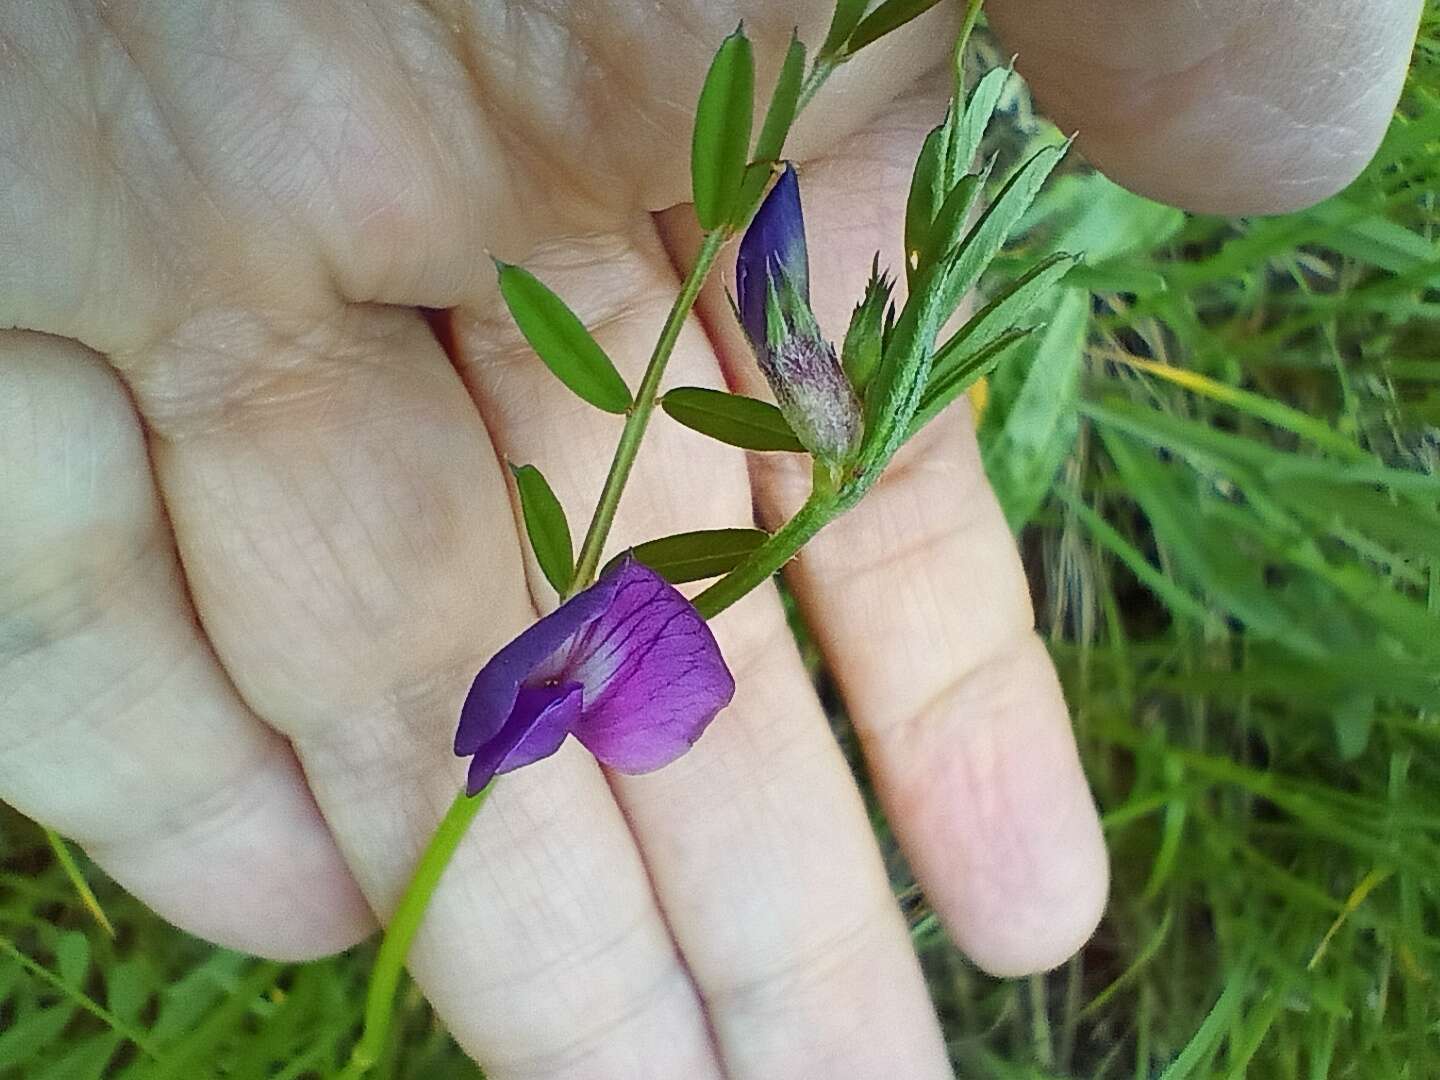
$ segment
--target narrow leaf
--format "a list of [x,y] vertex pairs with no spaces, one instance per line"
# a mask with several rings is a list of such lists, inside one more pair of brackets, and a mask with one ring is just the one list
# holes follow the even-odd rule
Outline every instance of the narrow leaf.
[[30,1064],[44,1052],[54,1047],[75,1013],[75,1006],[67,1002],[62,1002],[33,1011],[23,1017],[10,1022],[0,1034],[0,1062],[13,1069]]
[[737,229],[746,225],[758,206],[766,184],[781,156],[785,142],[798,110],[799,97],[804,77],[806,53],[805,45],[793,34],[754,149],[752,162],[747,166],[742,181],[736,212],[730,224]]
[[720,576],[731,571],[770,537],[763,531],[746,527],[686,532],[642,543],[629,551],[636,559],[653,569],[673,585]]
[[961,117],[956,125],[949,147],[951,176],[949,182],[953,184],[958,175],[969,169],[978,155],[984,135],[1011,74],[1010,68],[995,68],[986,74],[975,86],[968,97]]
[[1062,253],[1057,253],[1041,261],[998,292],[936,351],[931,370],[931,381],[947,378],[947,366],[973,354],[991,341],[1015,328],[1029,313],[1037,302],[1047,298],[1050,293],[1076,266],[1076,257]]
[[707,74],[698,103],[692,145],[692,191],[696,214],[702,229],[712,230],[729,221],[735,208],[746,169],[753,115],[754,71],[752,47],[742,28],[737,28],[720,46]]
[[[977,85],[963,107],[952,98],[943,123],[930,132],[917,159],[907,203],[905,223],[905,240],[910,279],[912,283],[923,269],[923,258],[928,249],[931,261],[938,260],[959,237],[973,207],[973,199],[968,193],[956,199],[955,192],[976,159],[982,138],[1010,73],[1008,69],[996,69],[985,76]],[[939,218],[947,205],[951,206],[945,239],[932,237],[932,226],[939,231]],[[989,174],[988,165],[980,181],[981,188]]]
[[942,273],[942,290],[945,296],[944,306],[952,310],[959,300],[978,280],[1029,208],[1045,181],[1068,149],[1068,143],[1041,148],[1011,176],[993,202],[955,249]]
[[944,371],[933,370],[924,390],[919,409],[911,423],[910,436],[915,434],[967,389],[997,366],[1009,350],[1034,332],[1032,327],[1012,329],[983,344],[976,350],[961,355],[949,354]]
[[805,72],[806,48],[793,33],[754,149],[753,160],[760,162],[774,162],[779,160],[785,141],[796,115]]
[[804,448],[777,407],[767,402],[743,396],[704,388],[683,387],[670,390],[660,401],[664,411],[684,426],[733,446],[751,450],[804,452]]
[[904,225],[904,240],[908,281],[913,281],[920,254],[925,249],[931,226],[942,199],[937,194],[941,161],[949,131],[947,123],[936,127],[927,135],[916,161],[907,202]]
[[841,53],[848,40],[863,16],[869,0],[837,0],[834,14],[828,31],[819,53],[820,57],[830,57]]
[[527,534],[543,574],[554,589],[563,596],[570,585],[574,572],[574,558],[571,536],[562,505],[541,472],[531,464],[512,468],[520,500]]
[[939,262],[959,244],[967,229],[993,167],[993,160],[985,165],[980,174],[963,176],[948,193],[931,226],[919,256],[914,262],[917,275]]
[[62,981],[73,989],[81,989],[89,972],[90,960],[90,951],[88,938],[80,931],[68,931],[61,934],[56,943],[55,950],[58,973]]
[[624,381],[609,358],[564,301],[530,273],[519,266],[497,262],[501,293],[522,334],[540,358],[565,385],[584,400],[600,409],[617,414],[627,412],[632,402],[631,395]]
[[992,382],[992,396],[981,429],[984,464],[1012,530],[1017,532],[1043,504],[1061,465],[1073,446],[1078,430],[1078,382],[1089,324],[1090,298],[1088,294],[1069,288],[1057,296],[1045,330],[1029,337],[1006,375],[1019,374],[1013,391],[997,402],[999,388]]
[[940,0],[886,0],[860,22],[848,39],[845,49],[846,54],[852,54],[902,26],[937,4]]

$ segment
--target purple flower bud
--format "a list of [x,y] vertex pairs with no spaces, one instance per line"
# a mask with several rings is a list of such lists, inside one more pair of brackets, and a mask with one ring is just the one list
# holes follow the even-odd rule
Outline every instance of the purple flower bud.
[[737,314],[777,402],[801,442],[820,459],[833,464],[845,461],[859,444],[862,423],[859,404],[830,343],[824,340],[809,304],[808,259],[798,184],[794,168],[788,164],[754,217],[741,242],[736,268]]
[[685,753],[734,694],[734,682],[710,630],[690,602],[652,570],[628,557],[600,580],[527,629],[498,652],[478,674],[463,705],[454,747],[458,756],[473,756],[466,789],[473,796],[495,776],[551,755],[571,733],[603,763],[622,772],[639,773],[657,769]]

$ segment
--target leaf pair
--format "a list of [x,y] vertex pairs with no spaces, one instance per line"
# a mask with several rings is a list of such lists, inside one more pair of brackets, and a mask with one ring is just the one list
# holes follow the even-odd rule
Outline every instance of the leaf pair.
[[[675,584],[722,575],[729,572],[768,538],[765,532],[753,529],[735,528],[682,533],[644,543],[630,550],[635,557]],[[541,472],[533,465],[512,466],[527,535],[544,577],[562,598],[568,593],[574,574],[574,556],[570,531],[562,505]]]
[[806,49],[796,36],[792,36],[752,154],[749,147],[753,121],[754,66],[752,47],[741,26],[722,43],[708,71],[698,104],[692,140],[692,197],[698,222],[704,230],[739,229],[752,217],[769,178],[782,153],[784,144],[799,108],[805,73]]

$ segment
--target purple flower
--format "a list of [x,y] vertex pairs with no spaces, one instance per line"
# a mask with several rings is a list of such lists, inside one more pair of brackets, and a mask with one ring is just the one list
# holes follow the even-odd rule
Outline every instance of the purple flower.
[[780,408],[803,445],[822,460],[835,465],[848,459],[859,443],[861,424],[860,405],[830,343],[824,340],[809,304],[808,259],[798,184],[794,169],[788,163],[743,236],[736,264],[737,315]]
[[571,733],[601,762],[623,773],[644,773],[669,763],[686,751],[733,696],[734,682],[706,623],[686,599],[654,571],[628,557],[596,583],[545,616],[496,653],[477,676],[463,705],[454,747],[458,756],[472,756],[466,791],[475,795],[497,774],[511,771],[553,754]]

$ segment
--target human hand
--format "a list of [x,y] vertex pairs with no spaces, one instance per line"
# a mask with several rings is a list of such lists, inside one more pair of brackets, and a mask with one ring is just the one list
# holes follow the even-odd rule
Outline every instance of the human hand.
[[[275,956],[313,956],[354,942],[390,907],[465,769],[448,751],[459,700],[482,661],[535,615],[499,456],[541,464],[568,506],[593,503],[619,422],[573,403],[518,340],[498,302],[485,249],[533,268],[573,304],[627,374],[636,372],[677,282],[669,252],[685,246],[684,213],[649,214],[685,198],[689,115],[708,55],[738,17],[731,6],[398,4],[51,5],[0,15],[1,324],[0,369],[0,795],[83,844],[115,877],[176,922],[216,941]],[[715,623],[740,693],[691,755],[652,777],[606,776],[575,746],[500,782],[432,904],[411,968],[460,1040],[496,1077],[948,1075],[935,1023],[856,793],[771,595],[757,594]],[[856,512],[819,537],[789,573],[862,737],[875,787],[927,893],[962,946],[989,970],[1017,973],[1058,963],[1090,933],[1104,899],[1104,856],[1053,672],[1036,638],[1014,546],[983,482],[964,410],[953,410]],[[1242,5],[1131,4],[992,0],[990,15],[1042,99],[1111,175],[1151,194],[1207,209],[1277,210],[1333,191],[1366,160],[1393,105],[1418,2]],[[878,247],[893,264],[909,163],[939,107],[916,77],[945,60],[945,13],[934,13],[843,73],[800,124],[817,310],[836,334]],[[617,542],[778,516],[792,501],[791,475],[657,421],[617,524]],[[752,379],[744,349],[712,303],[683,335],[672,383]],[[818,41],[827,5],[749,5],[766,81],[793,21]],[[451,362],[415,306],[458,308]]]

